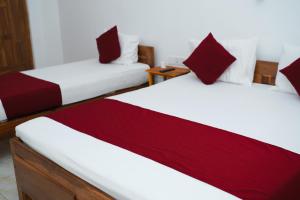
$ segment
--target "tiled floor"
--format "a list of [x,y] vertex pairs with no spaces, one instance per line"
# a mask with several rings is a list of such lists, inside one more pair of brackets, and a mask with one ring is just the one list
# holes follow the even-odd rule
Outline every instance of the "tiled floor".
[[9,145],[9,141],[7,140],[3,140],[5,141],[0,141],[0,200],[18,200],[18,196],[17,191],[15,178],[13,166],[13,162],[10,154]]

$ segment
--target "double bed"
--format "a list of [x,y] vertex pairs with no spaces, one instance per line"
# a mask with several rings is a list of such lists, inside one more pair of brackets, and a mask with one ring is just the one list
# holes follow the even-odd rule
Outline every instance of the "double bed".
[[[148,158],[130,149],[123,148],[110,142],[98,139],[78,129],[68,125],[68,118],[60,121],[56,119],[83,114],[69,111],[37,118],[16,127],[17,138],[11,139],[11,144],[20,199],[149,199],[232,199],[243,198],[238,191],[229,192],[222,188],[214,187],[214,182],[209,184],[178,170],[163,164],[158,159]],[[143,118],[156,113],[180,123],[182,119],[189,124],[200,124],[205,127],[210,127],[221,133],[257,142],[261,145],[263,151],[275,152],[279,151],[289,158],[295,157],[295,163],[299,165],[300,143],[300,125],[299,121],[300,111],[300,104],[299,97],[295,95],[276,91],[272,85],[254,84],[250,86],[243,86],[229,83],[221,82],[208,86],[200,82],[194,73],[186,75],[146,88],[108,98],[104,101],[122,103],[142,110],[138,114]],[[256,69],[255,82],[261,83],[269,80],[271,84],[277,71],[275,63],[258,62]],[[148,129],[152,130],[148,138],[159,141],[164,138],[163,133],[160,129],[165,126],[158,121],[144,121],[142,125],[146,133]],[[244,188],[245,196],[258,195],[256,199],[266,199],[270,197],[262,191],[256,191],[257,188]],[[120,126],[124,126],[124,135],[128,127],[138,128],[135,124],[139,122],[134,114],[131,119],[124,119]],[[81,123],[87,126],[94,125],[84,116],[80,117]],[[288,177],[296,180],[296,187],[299,187],[299,170],[294,175]],[[253,149],[240,143],[237,147],[242,152]],[[198,155],[203,157],[203,165],[215,158],[206,158],[206,153]],[[248,157],[243,155],[237,159],[243,167],[243,162]],[[174,138],[179,137],[174,129],[165,134],[170,136],[174,130]],[[182,138],[190,137],[189,132],[182,132]],[[225,170],[225,164],[220,163],[219,171]],[[257,175],[261,174],[259,166],[254,166],[257,170]],[[114,124],[119,127],[117,117]],[[282,174],[287,173],[282,166]],[[247,174],[241,174],[240,177],[247,177]],[[225,153],[231,149],[223,148]],[[266,161],[275,162],[277,157],[272,160]],[[207,169],[217,167],[211,165]],[[237,165],[232,168],[239,169]],[[159,155],[164,158],[169,156]],[[180,165],[176,169],[182,169]]]
[[[9,109],[6,110],[4,104],[0,99],[0,138],[12,132],[16,125],[33,118],[44,114],[54,109],[64,108],[65,106],[95,98],[102,98],[109,95],[116,94],[144,87],[147,79],[145,70],[153,66],[154,60],[154,51],[153,47],[145,46],[139,46],[138,52],[139,58],[138,63],[128,64],[124,65],[118,64],[101,64],[97,59],[93,59],[56,66],[26,71],[17,74],[18,77],[7,78],[8,81],[20,78],[27,79],[32,82],[30,79],[32,79],[38,83],[39,80],[58,86],[61,94],[61,102],[55,105],[47,106],[43,105],[43,100],[34,100],[30,102],[27,100],[21,100],[24,96],[24,90],[27,93],[26,80],[24,80],[25,85],[23,91],[13,92],[11,88],[16,88],[21,87],[17,85],[14,87],[6,81],[2,84],[7,84],[3,90],[8,89],[7,93],[13,93],[6,98],[9,103],[14,101],[15,103],[11,105],[11,116],[7,115]],[[49,90],[48,85],[35,88],[34,83],[31,87],[36,91],[36,97],[42,96],[43,89],[46,96],[50,92],[46,91],[43,87]],[[36,110],[28,109],[24,108],[27,107],[37,108],[38,104],[42,104],[40,109]],[[5,99],[6,92],[2,92]]]

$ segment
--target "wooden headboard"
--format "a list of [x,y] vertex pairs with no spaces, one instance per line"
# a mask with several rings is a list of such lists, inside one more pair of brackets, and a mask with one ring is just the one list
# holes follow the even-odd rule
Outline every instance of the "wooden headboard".
[[[278,67],[278,63],[258,60],[256,64],[256,65],[253,82],[256,83],[272,85],[275,85],[275,83]],[[138,50],[138,62],[147,64],[151,67],[154,67],[155,59],[154,51],[154,47],[142,45],[139,45]]]
[[257,61],[254,75],[254,79],[253,82],[256,83],[267,84],[271,85],[275,85],[275,82],[278,69],[278,63],[265,61]]
[[154,47],[149,46],[139,45],[138,50],[138,62],[142,63],[147,64],[151,67],[154,67],[155,58],[154,51]]

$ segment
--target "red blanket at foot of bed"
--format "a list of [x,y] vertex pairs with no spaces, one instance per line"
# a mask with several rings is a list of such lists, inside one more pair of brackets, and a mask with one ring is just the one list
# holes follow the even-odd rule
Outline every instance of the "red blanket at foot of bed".
[[1,100],[8,119],[11,119],[53,108],[60,106],[62,104],[62,100],[60,88],[57,84],[35,78],[18,72],[14,73],[6,74],[0,76],[0,98]]
[[300,199],[300,155],[284,149],[230,132],[160,113],[117,101],[108,99],[93,102],[70,109],[63,110],[47,116],[74,129],[153,160],[167,166],[207,183],[243,199]]

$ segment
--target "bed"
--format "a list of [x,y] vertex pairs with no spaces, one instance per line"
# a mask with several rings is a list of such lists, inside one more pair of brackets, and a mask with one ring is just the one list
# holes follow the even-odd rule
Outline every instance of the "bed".
[[[25,123],[17,127],[16,132],[17,138],[11,139],[11,145],[20,199],[174,199],[237,199],[237,197],[225,191],[154,161],[111,144],[94,138],[47,117],[41,117]],[[269,144],[285,150],[297,157],[300,153],[300,139],[299,135],[300,129],[299,119],[300,111],[300,102],[298,96],[274,91],[272,85],[255,84],[251,87],[247,87],[228,83],[219,82],[211,86],[207,86],[198,81],[194,74],[190,74],[169,80],[151,87],[107,98],[109,100],[121,102],[182,119],[191,123],[195,122],[233,133],[266,143],[266,149],[273,148]],[[255,82],[264,82],[273,83],[276,70],[276,64],[265,62],[258,62],[255,77]],[[162,125],[150,122],[148,124],[159,129]]]
[[[125,65],[113,64],[100,64],[98,60],[94,59],[77,62],[56,66],[26,71],[19,73],[18,77],[13,78],[27,78],[32,77],[42,81],[46,81],[51,84],[56,84],[53,86],[59,86],[61,97],[61,101],[54,106],[48,106],[44,105],[38,110],[32,111],[33,107],[38,109],[39,102],[32,102],[32,108],[26,104],[21,105],[17,108],[16,104],[11,105],[11,110],[15,111],[18,113],[13,113],[11,117],[8,117],[2,103],[0,98],[0,138],[12,133],[15,126],[23,122],[46,113],[42,111],[55,110],[97,97],[102,98],[106,96],[120,93],[140,88],[146,86],[146,75],[145,70],[153,66],[154,60],[154,51],[153,47],[145,46],[139,46],[139,59],[138,63]],[[44,96],[50,93],[47,84],[44,88],[36,88],[45,92]],[[42,93],[38,93],[37,96],[42,96]],[[26,109],[21,112],[22,109]],[[28,109],[25,108],[27,105]]]

